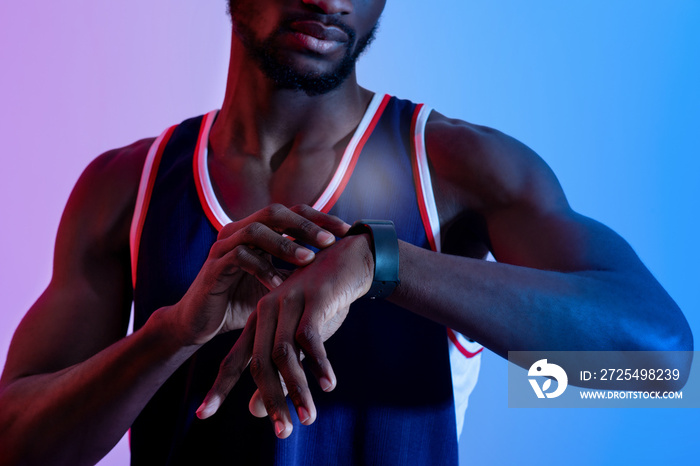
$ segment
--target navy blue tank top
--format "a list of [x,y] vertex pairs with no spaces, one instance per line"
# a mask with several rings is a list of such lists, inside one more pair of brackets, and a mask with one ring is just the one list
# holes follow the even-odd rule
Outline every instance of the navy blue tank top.
[[[248,412],[248,402],[256,387],[247,370],[214,417],[201,421],[194,414],[215,379],[219,364],[237,339],[240,331],[219,335],[201,348],[170,377],[141,413],[131,428],[132,465],[252,464],[299,465],[333,464],[428,465],[457,463],[457,432],[446,328],[385,301],[362,299],[352,304],[347,320],[325,346],[337,376],[338,386],[331,394],[322,392],[309,372],[308,378],[319,416],[312,426],[302,426],[293,413],[294,429],[290,439],[277,440],[269,419],[257,419]],[[141,328],[155,309],[178,302],[201,268],[225,218],[210,188],[206,164],[206,141],[213,114],[188,120],[170,130],[162,143],[150,175],[145,201],[136,207],[144,212],[136,228],[137,244],[134,260],[135,329]],[[400,239],[429,249],[428,234],[422,223],[411,160],[411,125],[417,108],[412,102],[387,97],[376,97],[344,156],[338,171],[317,207],[350,222],[362,218],[393,219]]]

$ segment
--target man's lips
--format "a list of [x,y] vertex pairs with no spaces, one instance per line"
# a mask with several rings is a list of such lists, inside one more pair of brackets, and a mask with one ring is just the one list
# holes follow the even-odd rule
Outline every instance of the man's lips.
[[345,43],[349,40],[348,34],[336,26],[326,25],[320,22],[312,20],[299,20],[291,23],[290,28],[293,32],[302,34],[316,39],[320,41],[337,42]]

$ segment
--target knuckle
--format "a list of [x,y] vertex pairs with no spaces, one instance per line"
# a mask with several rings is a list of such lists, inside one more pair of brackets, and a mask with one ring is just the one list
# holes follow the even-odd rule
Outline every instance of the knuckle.
[[254,379],[259,379],[264,373],[267,365],[265,360],[266,359],[259,355],[253,355],[251,359],[249,367],[250,367],[250,372]]
[[317,342],[318,338],[318,334],[312,326],[308,324],[300,324],[297,330],[295,337],[298,344],[303,347],[306,348],[313,346]]
[[277,304],[277,300],[273,292],[269,292],[258,301],[257,307],[258,313],[260,318],[264,319],[269,318],[273,318],[273,314],[276,312]]
[[[328,359],[324,357],[319,356],[319,357],[314,358],[313,362],[314,362],[316,366],[322,370],[327,370],[327,365]],[[329,365],[328,365],[329,368],[331,366]]]
[[225,238],[229,236],[235,232],[235,226],[233,222],[232,222],[223,226],[223,227],[219,232],[217,236],[217,239],[221,240],[219,239]]
[[245,226],[241,231],[241,235],[245,242],[249,242],[253,241],[256,237],[260,235],[263,228],[264,228],[263,224],[256,222],[252,222]]
[[283,294],[280,295],[278,299],[280,309],[284,310],[288,310],[299,309],[299,306],[303,306],[304,297],[302,292],[296,289],[291,289],[293,290],[288,290]]
[[275,344],[273,348],[271,353],[272,359],[278,367],[281,365],[285,365],[290,362],[296,353],[295,349],[292,346],[289,342],[281,342]]
[[301,222],[299,226],[304,232],[308,233],[312,233],[316,232],[319,228],[316,224],[311,221],[307,219],[302,219]]
[[277,203],[274,203],[269,205],[262,209],[262,212],[263,216],[268,217],[273,217],[278,215],[284,211],[288,209],[281,204]]
[[304,394],[306,390],[305,386],[299,383],[293,382],[295,383],[288,383],[287,386],[288,395],[292,400],[294,404],[298,406],[303,404],[304,400]]
[[234,260],[238,263],[244,262],[248,257],[249,256],[249,252],[247,247],[240,245],[235,248],[232,252]]
[[300,214],[304,214],[309,212],[313,210],[309,205],[305,204],[298,204],[289,209],[291,210],[295,213]]
[[278,247],[281,254],[286,255],[293,255],[295,251],[298,246],[297,246],[289,240],[285,238],[280,237],[280,239],[278,243]]

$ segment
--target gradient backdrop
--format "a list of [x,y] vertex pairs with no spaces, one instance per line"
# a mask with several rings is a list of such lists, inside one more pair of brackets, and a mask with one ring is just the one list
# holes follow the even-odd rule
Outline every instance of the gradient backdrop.
[[[389,0],[377,41],[359,65],[360,81],[369,88],[428,103],[447,115],[498,128],[530,145],[554,168],[575,209],[604,222],[624,236],[684,310],[697,337],[700,333],[698,296],[700,256],[697,245],[700,162],[700,30],[700,2],[693,0],[646,1],[572,0],[453,0],[445,1]],[[13,330],[49,280],[54,236],[64,203],[84,166],[99,153],[157,133],[172,123],[219,106],[223,93],[228,53],[229,29],[224,0],[126,0],[118,1],[64,0],[52,2],[0,2],[0,180],[0,298],[0,360],[3,364]],[[517,410],[506,408],[506,363],[485,351],[481,379],[471,399],[461,446],[462,464],[511,465],[566,461],[566,465],[687,464],[696,462],[698,410]],[[100,464],[121,465],[129,463],[124,441]]]

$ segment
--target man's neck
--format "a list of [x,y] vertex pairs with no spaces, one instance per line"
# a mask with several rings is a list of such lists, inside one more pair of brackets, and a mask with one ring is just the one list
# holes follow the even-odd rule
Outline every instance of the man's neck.
[[302,91],[280,90],[257,67],[234,38],[225,97],[221,110],[211,131],[210,142],[217,157],[225,157],[233,155],[243,155],[257,157],[267,161],[285,147],[294,147],[302,151],[306,148],[313,150],[333,147],[356,127],[363,115],[373,93],[358,86],[354,72],[336,89],[324,95],[309,96]]

